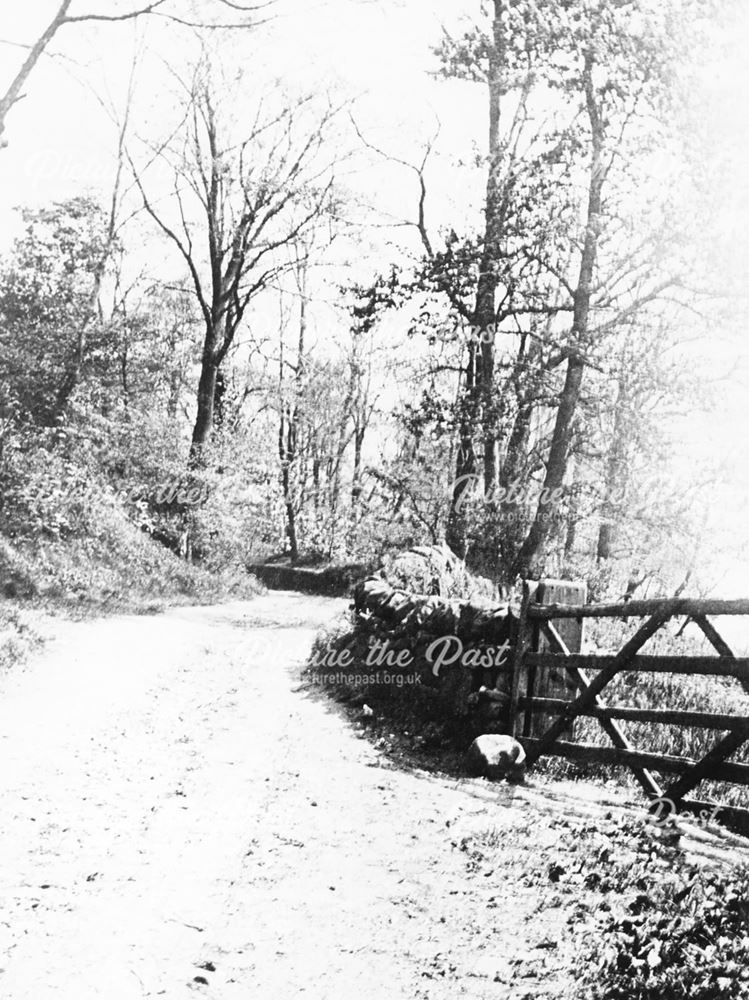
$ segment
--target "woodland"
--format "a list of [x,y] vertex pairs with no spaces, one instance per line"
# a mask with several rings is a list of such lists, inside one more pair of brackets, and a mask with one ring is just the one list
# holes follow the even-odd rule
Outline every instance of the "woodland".
[[[14,67],[0,105],[1,158],[14,152],[14,131],[33,100],[40,66],[87,30],[105,46],[118,46],[135,24],[146,39],[153,25],[176,42],[153,118],[144,111],[141,82],[149,57],[145,41],[134,55],[125,93],[97,97],[111,127],[111,175],[69,198],[18,205],[16,232],[0,262],[0,532],[3,570],[11,589],[53,586],[116,591],[101,567],[128,564],[137,580],[151,542],[192,569],[219,574],[271,556],[297,563],[375,563],[390,551],[445,541],[470,569],[501,586],[542,574],[587,580],[593,597],[679,593],[720,544],[704,525],[721,473],[684,450],[696,418],[704,430],[720,398],[720,378],[710,361],[715,337],[741,315],[741,283],[711,227],[722,206],[709,167],[731,152],[713,147],[708,107],[698,100],[706,69],[720,59],[732,12],[704,1],[494,0],[448,21],[423,43],[430,84],[446,115],[470,106],[483,129],[463,148],[442,140],[442,121],[426,122],[426,138],[402,143],[362,122],[356,97],[342,89],[302,88],[253,74],[252,53],[266,46],[278,12],[274,4],[151,2],[109,4],[106,13],[66,0],[34,43],[5,50]],[[390,210],[394,188],[403,212]]]

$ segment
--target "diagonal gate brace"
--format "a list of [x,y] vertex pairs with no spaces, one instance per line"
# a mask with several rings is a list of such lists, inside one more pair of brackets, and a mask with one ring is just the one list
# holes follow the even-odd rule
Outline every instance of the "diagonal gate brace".
[[626,669],[627,665],[645,643],[673,614],[673,610],[667,606],[657,610],[638,630],[622,648],[609,665],[598,673],[581,693],[555,721],[540,738],[535,746],[528,751],[527,762],[529,766],[552,749],[556,741],[577,715],[594,704],[595,698],[620,670]]
[[[647,795],[654,798],[661,798],[663,794],[661,787],[650,771],[644,768],[632,767],[634,775]],[[599,718],[599,723],[617,748],[630,751],[634,748],[616,722],[609,719]],[[550,621],[540,623],[543,631],[555,652],[567,657],[571,654],[563,640],[553,625]],[[584,691],[590,688],[591,682],[586,672],[572,665],[565,664],[566,668],[575,681],[578,687]],[[606,705],[595,695],[591,704],[596,708],[606,709]]]

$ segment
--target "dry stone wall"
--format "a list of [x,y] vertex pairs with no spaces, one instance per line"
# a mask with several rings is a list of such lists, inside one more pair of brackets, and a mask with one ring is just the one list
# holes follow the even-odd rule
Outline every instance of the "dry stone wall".
[[[362,639],[366,648],[382,651],[385,643],[392,663],[402,651],[408,651],[402,670],[418,671],[423,685],[438,693],[443,701],[451,705],[456,716],[478,713],[497,732],[507,725],[513,651],[517,632],[517,617],[509,603],[495,604],[411,593],[393,586],[380,577],[374,576],[358,584],[354,590],[356,645],[359,660],[362,655]],[[370,666],[377,666],[376,655],[370,655]]]

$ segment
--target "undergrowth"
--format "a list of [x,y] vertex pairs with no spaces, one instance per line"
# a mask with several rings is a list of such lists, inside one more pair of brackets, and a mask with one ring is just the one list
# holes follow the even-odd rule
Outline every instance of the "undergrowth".
[[219,571],[194,565],[179,557],[131,524],[122,513],[112,507],[99,510],[100,520],[93,532],[62,538],[36,538],[10,541],[0,536],[0,595],[22,603],[52,609],[60,607],[69,610],[154,610],[168,603],[212,603],[223,599],[251,597],[262,590],[262,586],[239,565],[230,565]]
[[[575,833],[576,864],[585,872],[585,885],[603,897],[596,910],[595,928],[589,930],[576,968],[585,970],[570,995],[576,1000],[734,1000],[749,998],[749,867],[726,868],[688,861],[679,847],[656,836],[647,822],[627,820],[614,837],[596,830]],[[560,854],[558,863],[549,865],[549,876],[558,881],[569,856]]]

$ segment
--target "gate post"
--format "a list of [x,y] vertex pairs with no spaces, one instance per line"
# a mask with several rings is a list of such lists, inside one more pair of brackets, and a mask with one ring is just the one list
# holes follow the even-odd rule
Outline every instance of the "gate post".
[[[567,670],[561,665],[557,667],[537,667],[529,669],[528,688],[528,697],[561,699],[566,701],[573,700],[578,692],[577,685]],[[537,604],[564,604],[581,605],[587,602],[587,587],[585,582],[544,579],[539,583],[534,599]],[[551,621],[570,653],[581,653],[583,637],[583,619],[566,618]],[[528,735],[536,738],[545,732],[553,719],[541,712],[529,710]],[[531,636],[532,649],[536,652],[550,651],[551,645],[539,626],[535,624]],[[562,734],[565,738],[574,739],[574,723]]]
[[[527,611],[530,604],[585,604],[587,597],[586,583],[545,579],[539,582],[524,581],[521,607],[514,653],[510,707],[510,722],[512,735],[517,739],[523,737],[538,737],[549,727],[548,716],[528,707],[521,709],[519,705],[520,698],[554,698],[571,701],[575,696],[576,684],[564,667],[527,667],[525,660],[526,652],[545,652],[551,647],[538,624],[528,619]],[[552,622],[571,653],[581,652],[583,635],[583,621],[576,619],[557,619]],[[572,739],[573,733],[571,727],[564,735]]]

